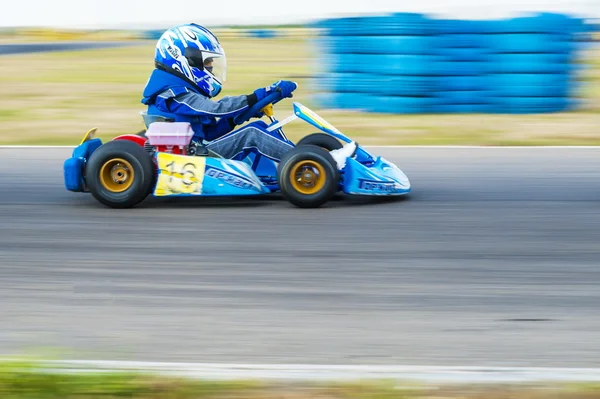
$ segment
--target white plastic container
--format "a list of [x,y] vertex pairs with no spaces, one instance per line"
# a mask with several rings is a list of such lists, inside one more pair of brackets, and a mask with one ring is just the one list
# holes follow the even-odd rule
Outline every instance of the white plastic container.
[[154,122],[149,125],[145,135],[148,139],[150,144],[154,146],[187,146],[190,142],[194,134],[194,133],[189,122]]

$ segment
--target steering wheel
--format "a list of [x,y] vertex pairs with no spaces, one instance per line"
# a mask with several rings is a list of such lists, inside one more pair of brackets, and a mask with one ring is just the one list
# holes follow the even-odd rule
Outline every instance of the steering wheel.
[[278,88],[264,98],[242,113],[234,117],[234,122],[237,126],[249,120],[253,117],[259,114],[263,108],[271,104],[275,104],[283,99],[282,93],[281,89]]

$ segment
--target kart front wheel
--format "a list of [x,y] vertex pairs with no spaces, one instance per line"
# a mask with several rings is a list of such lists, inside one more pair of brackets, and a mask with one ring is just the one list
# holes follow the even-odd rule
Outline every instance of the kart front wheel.
[[155,168],[152,159],[144,149],[136,143],[129,141],[111,141],[99,147],[91,156],[87,164],[85,175],[86,181],[91,193],[100,203],[113,208],[130,208],[141,202],[150,194],[154,181]]
[[314,145],[325,149],[331,151],[342,148],[342,143],[334,137],[324,133],[312,133],[302,138],[295,146],[306,145]]
[[278,166],[277,174],[281,191],[284,198],[294,205],[301,208],[317,208],[324,204],[332,198],[338,190],[340,175],[334,160],[328,150],[312,145],[302,145],[291,150],[285,154]]

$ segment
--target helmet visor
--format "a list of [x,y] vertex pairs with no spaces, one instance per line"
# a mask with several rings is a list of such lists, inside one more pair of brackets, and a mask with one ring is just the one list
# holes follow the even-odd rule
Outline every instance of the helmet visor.
[[224,54],[219,54],[204,52],[202,52],[203,58],[203,63],[204,69],[211,73],[214,76],[221,82],[226,82],[226,75],[227,65],[226,58]]
[[185,54],[186,57],[190,66],[193,67],[210,72],[214,76],[221,82],[226,81],[226,70],[227,66],[225,54],[217,53],[194,49],[187,48]]

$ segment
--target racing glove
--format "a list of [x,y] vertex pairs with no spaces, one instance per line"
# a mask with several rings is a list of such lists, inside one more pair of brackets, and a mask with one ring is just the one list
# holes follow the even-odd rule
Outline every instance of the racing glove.
[[293,97],[293,96],[292,92],[297,88],[297,84],[295,82],[289,81],[279,80],[279,81],[273,84],[269,87],[271,90],[275,90],[280,89],[282,92],[284,98],[287,97]]
[[283,97],[293,97],[292,92],[297,88],[297,84],[294,82],[281,80],[276,82],[269,86],[255,90],[252,94],[248,96],[248,102],[250,107],[259,101],[263,99],[268,95],[274,90],[281,90]]

